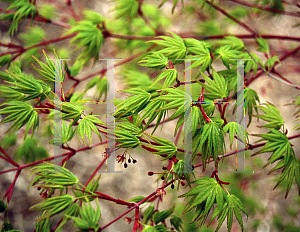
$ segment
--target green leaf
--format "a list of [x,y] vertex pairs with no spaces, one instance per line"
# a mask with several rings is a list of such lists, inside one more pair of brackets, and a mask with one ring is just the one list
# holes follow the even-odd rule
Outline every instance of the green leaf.
[[161,89],[161,95],[154,99],[155,102],[155,100],[159,100],[168,102],[169,103],[165,105],[156,111],[162,111],[178,108],[176,112],[172,115],[171,115],[169,119],[173,119],[184,114],[187,107],[191,105],[191,98],[188,94],[181,90],[177,88],[173,89],[174,88],[169,88],[165,89]]
[[266,40],[262,38],[257,38],[256,40],[259,46],[259,47],[258,51],[263,52],[269,53],[269,46]]
[[138,65],[144,66],[150,68],[160,69],[165,68],[168,64],[168,59],[162,54],[157,52],[153,52],[147,55],[148,56],[143,57],[143,59],[138,62],[140,64]]
[[81,106],[80,108],[80,104],[76,103],[64,102],[62,102],[61,106],[62,106],[61,110],[62,114],[61,113],[62,119],[74,119],[73,124],[72,122],[73,126],[80,118],[83,111]]
[[156,38],[160,38],[163,40],[151,40],[147,42],[150,42],[155,43],[158,45],[165,47],[165,48],[158,51],[160,53],[165,54],[167,58],[173,62],[173,64],[180,63],[183,61],[177,59],[184,59],[186,55],[186,47],[184,42],[182,38],[179,36],[171,32],[170,33],[173,37],[174,38],[167,36],[159,36]]
[[224,98],[228,96],[227,84],[224,77],[213,70],[213,79],[212,81],[209,77],[202,73],[202,75],[204,78],[207,84],[206,84],[199,82],[200,85],[208,92],[207,97],[210,99],[217,99]]
[[19,1],[15,1],[5,10],[7,11],[12,9],[16,9],[12,19],[12,24],[8,32],[8,34],[13,35],[18,29],[18,24],[20,23],[30,16],[31,16],[32,21],[37,12],[37,10],[33,2],[31,2],[28,0],[17,0]]
[[150,148],[156,150],[156,152],[153,152],[153,153],[161,155],[167,155],[165,159],[169,159],[174,156],[176,156],[177,152],[177,147],[173,144],[175,143],[170,142],[169,140],[165,139],[155,136],[147,134],[145,134],[149,137],[154,141],[160,145],[153,145],[150,143],[152,145],[146,145]]
[[45,188],[63,188],[67,186],[71,186],[77,183],[78,183],[78,179],[72,172],[65,168],[60,166],[48,163],[43,163],[45,164],[42,164],[32,168],[32,174],[33,174],[37,175],[30,185],[31,186],[39,185]]
[[210,160],[210,157],[212,157],[215,163],[216,168],[217,166],[217,161],[218,155],[223,155],[225,150],[224,133],[220,125],[212,121],[202,127],[201,128],[201,132],[200,147],[200,151],[203,164],[203,170],[205,170],[206,166],[206,162]]
[[257,117],[262,119],[265,121],[270,122],[266,124],[262,127],[269,128],[279,129],[284,123],[284,121],[279,111],[273,104],[269,103],[269,104],[264,103],[261,105],[265,105],[267,107],[262,106],[258,106],[256,107],[260,109],[266,114],[262,115],[254,115],[252,116]]
[[151,218],[153,214],[154,210],[154,206],[151,205],[145,210],[143,219],[145,224],[147,224],[147,223]]
[[218,41],[218,44],[225,45],[231,45],[231,47],[232,49],[240,51],[244,49],[245,46],[242,40],[236,37],[232,36],[227,36],[223,38],[224,39]]
[[[246,59],[245,64],[245,73],[249,73],[251,70],[252,68],[253,70],[253,76],[255,76],[258,68],[260,66],[256,63],[259,63],[263,66],[263,64],[261,60],[256,54],[252,53],[251,54],[250,52],[251,56],[249,54],[245,54],[244,60],[245,59]],[[252,59],[254,58],[255,60]],[[255,61],[256,59],[256,62]]]
[[182,231],[183,227],[182,228],[183,224],[182,219],[180,217],[173,215],[172,214],[170,221],[171,225],[178,231]]
[[54,122],[54,126],[55,130],[53,130],[54,137],[55,138],[48,143],[52,143],[56,146],[59,146],[66,143],[67,142],[71,140],[74,136],[76,130],[73,130],[72,125],[72,123],[71,123],[67,126],[65,121],[62,121],[62,123],[60,126],[59,123]]
[[5,212],[7,208],[5,204],[1,199],[0,202],[0,213],[1,213]]
[[175,206],[175,204],[173,207],[168,210],[166,210],[154,213],[153,218],[153,222],[156,224],[160,223],[158,222],[163,222],[165,220],[174,212]]
[[127,18],[133,18],[137,15],[139,6],[139,2],[135,0],[117,0],[116,3],[117,4],[115,8],[116,14],[116,18],[122,18],[120,17]]
[[37,127],[38,127],[39,123],[39,118],[37,112],[33,110],[32,106],[25,102],[12,101],[14,102],[5,103],[2,105],[11,105],[0,110],[0,114],[9,114],[7,117],[2,120],[0,124],[6,123],[9,122],[14,121],[14,122],[10,127],[7,132],[13,133],[14,132],[22,127],[27,124],[25,131],[25,139],[26,137],[28,132],[31,127],[32,127],[32,135]]
[[55,215],[65,210],[73,204],[74,198],[71,196],[67,194],[62,195],[49,198],[46,198],[46,200],[31,207],[30,206],[30,210],[40,211],[45,210],[47,210],[47,213],[43,216],[38,219],[41,220],[42,220],[50,216],[50,217]]
[[79,22],[74,26],[66,33],[70,34],[73,33],[77,33],[77,34],[71,41],[71,43],[76,44],[77,44],[77,50],[83,47],[85,47],[84,48],[83,52],[79,55],[78,59],[83,60],[85,64],[91,59],[94,58],[94,63],[98,60],[99,56],[99,52],[101,47],[104,43],[104,37],[102,33],[101,29],[99,25],[92,22],[90,21],[84,20]]
[[84,135],[87,135],[89,143],[89,146],[91,146],[91,140],[92,130],[96,133],[100,140],[102,141],[100,134],[95,124],[106,125],[104,122],[97,118],[95,117],[101,115],[89,115],[80,120],[80,121],[77,128],[77,134],[78,140],[80,143],[80,138],[84,143],[86,147],[86,141],[85,143]]
[[[260,102],[259,98],[257,94],[254,90],[247,88],[244,89],[245,107],[245,112],[248,112],[249,120],[247,127],[249,127],[250,124],[252,120],[253,113],[253,109],[255,109],[256,113],[258,113],[257,106],[257,101],[258,103]],[[239,101],[238,104],[240,104]]]
[[277,56],[273,56],[266,61],[264,66],[267,67],[267,68],[269,71],[272,70],[273,67],[275,63],[276,62],[280,63],[280,61]]
[[45,39],[46,34],[43,28],[36,26],[29,28],[29,30],[24,33],[20,33],[19,36],[19,38],[23,41],[26,46],[31,46],[37,44],[41,42]]
[[138,196],[131,198],[125,201],[128,202],[132,202],[137,203],[145,199],[145,197],[141,196]]
[[234,122],[228,122],[223,128],[224,133],[227,133],[229,131],[230,146],[232,149],[233,138],[237,135],[240,140],[244,143],[248,140],[248,133],[245,131],[243,126]]
[[79,212],[80,218],[78,217],[67,216],[73,219],[75,223],[74,226],[80,229],[85,231],[91,229],[95,230],[96,232],[99,228],[99,224],[98,223],[99,219],[100,221],[101,213],[99,205],[98,200],[96,200],[97,206],[95,210],[89,202],[88,205],[84,204]]
[[8,55],[1,56],[0,59],[0,68],[7,64],[8,68],[12,60],[12,55],[8,54]]
[[143,228],[143,232],[159,232],[155,227],[148,225],[147,225]]
[[237,59],[240,52],[232,49],[231,45],[226,45],[219,48],[215,51],[215,55],[220,56],[222,60],[222,63],[228,68],[226,69],[230,69],[229,65],[230,59]]
[[37,138],[33,137],[27,137],[21,145],[17,148],[16,153],[16,161],[23,160],[23,162],[27,163],[31,163],[41,159],[48,158],[49,156],[48,151],[42,146],[40,144]]
[[163,83],[163,88],[167,88],[173,85],[176,80],[177,80],[178,76],[177,70],[173,69],[166,69],[168,70],[164,70],[156,79],[150,87],[151,87],[161,80],[165,78],[164,85]]
[[127,114],[127,113],[133,114],[135,114],[142,110],[148,103],[150,101],[151,95],[145,91],[141,89],[137,88],[133,88],[129,90],[122,90],[133,94],[135,94],[135,96],[130,97],[120,104],[117,105],[118,109],[116,110],[115,117],[119,118]]
[[104,17],[100,14],[94,11],[90,10],[84,10],[83,12],[85,19],[95,24],[99,24],[103,22],[104,22]]

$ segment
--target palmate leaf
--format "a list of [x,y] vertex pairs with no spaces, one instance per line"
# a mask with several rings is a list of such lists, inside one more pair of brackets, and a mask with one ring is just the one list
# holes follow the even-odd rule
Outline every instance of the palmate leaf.
[[156,224],[160,223],[158,222],[163,222],[165,220],[174,212],[175,206],[175,204],[173,207],[167,210],[162,211],[154,213],[153,216],[153,222]]
[[224,133],[225,133],[229,132],[230,146],[232,149],[233,138],[234,138],[236,134],[238,138],[244,143],[247,141],[248,141],[248,135],[247,131],[245,131],[243,126],[235,122],[228,122],[223,128]]
[[270,129],[270,133],[255,135],[262,138],[262,139],[258,141],[262,141],[263,140],[268,141],[261,150],[260,150],[252,155],[253,156],[254,156],[261,153],[268,152],[272,152],[272,154],[268,160],[268,162],[263,166],[265,167],[271,163],[273,163],[278,160],[282,158],[283,155],[284,157],[285,164],[287,164],[294,153],[293,149],[286,135],[274,129]]
[[77,134],[78,140],[80,143],[80,138],[84,143],[86,147],[86,143],[84,137],[86,135],[87,135],[89,143],[89,146],[91,146],[91,140],[92,130],[96,133],[100,140],[102,141],[100,134],[95,124],[107,125],[104,122],[97,118],[95,117],[101,115],[89,115],[80,120],[80,121],[77,128]]
[[62,121],[61,128],[60,127],[59,123],[55,123],[54,121],[54,127],[56,127],[56,129],[54,131],[53,129],[54,139],[49,142],[49,143],[53,143],[55,146],[59,146],[63,144],[64,144],[72,139],[74,135],[76,130],[73,130],[71,122],[68,127],[65,121]]
[[122,18],[120,17],[127,18],[133,18],[137,15],[139,6],[139,2],[136,0],[116,0],[116,4],[117,4],[115,8],[116,14],[116,18]]
[[296,157],[292,148],[293,155],[288,161],[288,163],[285,163],[285,160],[281,160],[268,174],[278,169],[283,168],[282,172],[278,181],[274,188],[275,189],[287,176],[287,188],[285,197],[286,199],[293,184],[294,178],[298,187],[298,192],[300,196],[300,162],[298,158]]
[[29,100],[33,99],[40,98],[39,102],[43,101],[50,93],[51,91],[51,87],[42,81],[41,80],[37,80],[31,75],[27,75],[24,73],[14,74],[16,73],[10,73],[10,75],[16,80],[13,82],[6,82],[10,84],[8,87],[14,92],[18,92],[24,94],[24,98],[22,100],[26,101]]
[[131,94],[133,94],[135,95],[128,98],[123,102],[117,105],[118,109],[116,110],[115,117],[120,118],[118,117],[122,117],[129,113],[130,115],[128,115],[129,117],[131,114],[135,114],[142,110],[148,103],[150,101],[151,95],[147,92],[144,90],[138,88],[134,88],[127,90],[122,90],[128,92]]
[[157,77],[156,78],[152,85],[149,87],[151,87],[161,80],[165,78],[164,85],[163,83],[163,88],[167,88],[171,86],[177,79],[178,75],[177,70],[173,69],[169,69],[165,70]]
[[220,56],[222,60],[222,63],[228,68],[226,69],[230,69],[229,62],[231,61],[228,59],[234,59],[238,58],[238,55],[242,52],[240,52],[236,50],[232,49],[231,45],[224,45],[226,46],[222,46],[215,51],[215,55]]
[[219,222],[216,231],[218,231],[227,216],[227,223],[228,231],[230,231],[232,226],[233,216],[233,211],[237,219],[243,230],[243,224],[241,215],[240,211],[244,212],[247,215],[246,211],[239,199],[233,195],[227,195],[223,189],[215,179],[208,177],[204,177],[191,183],[193,184],[197,184],[197,186],[193,188],[188,192],[178,197],[184,197],[189,200],[187,204],[184,209],[184,213],[195,209],[195,214],[191,222],[198,221],[198,228],[203,225],[207,218],[210,211],[213,207],[216,202],[217,205],[211,218],[209,224],[211,223],[214,218],[218,217]]
[[61,117],[62,115],[62,119],[73,119],[73,121],[72,125],[73,125],[80,119],[81,115],[83,112],[83,108],[81,103],[79,104],[77,103],[63,102],[61,106],[62,106],[61,113],[62,111]]
[[[33,63],[32,65],[34,68],[42,77],[41,79],[42,79],[50,83],[57,81],[55,75],[55,61],[51,60],[51,58],[47,55],[45,51],[43,49],[43,53],[46,60],[46,63],[43,62],[34,56],[32,56],[39,65],[42,68],[40,69],[36,68]],[[65,71],[62,75],[61,80],[63,82],[65,78],[66,73]],[[55,59],[60,59],[54,49],[53,51],[55,55]]]
[[221,127],[218,123],[212,121],[202,127],[201,128],[201,134],[200,143],[199,148],[200,146],[200,151],[203,164],[203,171],[205,170],[206,166],[206,162],[210,160],[211,156],[212,157],[215,163],[216,168],[217,166],[217,159],[218,155],[223,155],[225,150],[224,133]]
[[147,105],[140,113],[140,116],[138,122],[137,120],[137,125],[141,125],[141,124],[144,120],[148,118],[147,123],[143,126],[145,130],[147,128],[151,122],[152,122],[157,118],[155,127],[154,128],[152,132],[152,134],[153,134],[159,125],[160,121],[165,118],[166,113],[167,112],[162,110],[158,112],[156,111],[165,105],[167,103],[164,101],[152,99]]
[[84,60],[86,64],[90,59],[94,58],[94,63],[98,60],[99,54],[100,49],[104,42],[104,37],[102,33],[101,29],[99,25],[87,20],[83,20],[83,21],[78,22],[78,24],[71,28],[68,32],[68,34],[73,33],[78,33],[71,41],[71,43],[77,44],[77,50],[83,47],[85,47],[83,51],[78,58],[78,60]]
[[[258,103],[260,102],[259,98],[257,94],[254,90],[247,88],[244,89],[245,107],[245,112],[247,112],[248,110],[249,121],[247,126],[248,128],[252,120],[253,113],[253,109],[255,109],[256,113],[258,113],[257,106],[257,101]],[[238,106],[240,104],[242,104],[242,102],[238,102]]]
[[[140,141],[139,138],[142,134],[142,130],[136,126],[131,123],[127,122],[128,123],[124,122],[117,125],[116,126],[113,132],[116,137],[115,141],[120,144],[116,145],[119,147],[126,148],[134,148],[140,145]],[[107,131],[110,132],[110,130]]]
[[154,101],[159,100],[168,102],[168,103],[156,111],[162,111],[179,108],[175,112],[171,117],[170,115],[170,119],[173,119],[184,114],[185,110],[185,108],[189,107],[191,104],[191,98],[188,94],[181,90],[177,88],[169,88],[165,89],[161,89],[161,95],[154,99]]
[[170,221],[171,225],[178,231],[182,231],[183,230],[182,226],[183,222],[181,218],[177,216],[173,215],[172,214]]
[[72,218],[75,223],[74,226],[82,230],[83,231],[87,231],[91,229],[95,230],[96,232],[99,228],[99,224],[98,223],[101,217],[101,213],[99,205],[98,200],[96,200],[96,208],[95,210],[89,202],[88,205],[83,204],[83,205],[80,211],[79,212],[80,217],[75,217],[69,216],[67,217]]
[[18,24],[20,23],[28,17],[31,16],[33,22],[33,19],[37,12],[37,10],[33,2],[31,2],[28,0],[16,0],[11,3],[11,5],[5,10],[7,11],[12,9],[16,9],[15,13],[14,13],[12,18],[9,20],[12,20],[12,24],[8,32],[8,34],[13,35],[18,29]]
[[189,38],[184,39],[184,41],[187,48],[188,53],[191,55],[189,58],[194,59],[192,62],[191,68],[197,67],[201,65],[201,69],[199,69],[203,72],[208,68],[210,68],[212,61],[212,59],[210,53],[212,45],[211,44],[204,41],[200,41],[195,39]]
[[42,187],[49,188],[63,188],[67,186],[71,186],[78,183],[78,179],[72,172],[65,168],[60,166],[49,163],[46,163],[42,164],[32,168],[31,170],[33,170],[31,174],[35,174],[36,176],[30,185],[30,186],[41,185]]
[[37,220],[42,220],[50,216],[50,217],[55,215],[65,210],[73,204],[74,198],[71,196],[67,194],[63,194],[65,195],[55,196],[57,197],[46,198],[46,200],[31,207],[30,206],[30,210],[40,211],[45,210],[47,210],[46,214],[45,214]]
[[230,45],[232,49],[240,51],[244,49],[245,46],[242,40],[236,37],[232,36],[228,36],[224,37],[221,41],[220,39],[217,43],[223,45]]
[[[248,216],[246,211],[243,205],[239,199],[235,196],[232,194],[228,194],[226,200],[227,198],[227,202],[225,203],[223,208],[221,212],[216,210],[216,215],[215,213],[212,217],[212,219],[217,216],[218,216],[218,225],[216,229],[216,232],[219,231],[220,228],[224,221],[227,215],[227,224],[228,232],[230,232],[232,227],[233,219],[233,213],[234,213],[237,220],[241,227],[242,231],[244,231],[243,223],[242,218],[241,211]],[[210,223],[212,221],[211,219]]]
[[182,38],[179,36],[171,32],[170,33],[173,37],[174,38],[167,36],[159,36],[156,38],[160,38],[163,40],[151,40],[147,42],[150,42],[155,43],[158,45],[165,47],[165,48],[158,51],[160,53],[165,54],[167,58],[173,62],[173,64],[180,63],[183,61],[181,60],[176,60],[179,59],[184,59],[186,55],[186,47],[184,42]]
[[256,107],[260,109],[266,114],[262,115],[254,115],[252,116],[257,117],[262,119],[265,121],[270,122],[266,124],[262,127],[269,128],[273,128],[278,130],[284,123],[284,121],[279,111],[273,104],[269,103],[269,104],[264,103],[261,105],[266,105],[266,107],[262,106],[258,106]]
[[39,118],[37,113],[29,103],[25,102],[12,101],[12,102],[1,104],[4,105],[11,105],[5,108],[1,109],[0,110],[0,114],[9,114],[7,117],[2,120],[0,124],[2,124],[8,122],[14,121],[14,122],[10,127],[7,132],[13,133],[14,132],[19,129],[25,125],[26,125],[25,134],[24,139],[27,135],[31,127],[32,129],[32,134],[33,136],[34,132],[39,125]]
[[168,156],[164,159],[168,159],[174,156],[176,156],[177,152],[177,148],[173,143],[166,139],[165,139],[155,136],[147,134],[144,135],[146,135],[152,139],[154,141],[160,145],[147,145],[147,147],[148,147],[155,150],[156,151],[151,153],[153,153],[161,155],[166,155]]
[[160,84],[158,83],[151,87],[150,87],[153,83],[153,81],[152,81],[147,73],[143,73],[136,70],[129,70],[124,71],[125,80],[124,80],[126,84],[129,88],[139,88],[145,90],[145,91],[150,93],[160,89],[162,88]]
[[210,99],[217,99],[224,98],[228,96],[227,84],[225,78],[220,74],[218,74],[214,69],[213,71],[213,79],[212,81],[209,77],[202,73],[202,75],[204,78],[207,84],[200,82],[198,83],[207,91],[208,91],[207,97]]
[[138,65],[144,66],[150,68],[160,69],[165,68],[168,64],[168,59],[162,54],[157,52],[153,52],[144,57],[143,58],[142,60],[138,62],[140,64]]
[[[256,63],[260,63],[263,67],[263,64],[261,60],[256,54],[252,53],[251,54],[250,52],[251,56],[249,54],[245,53],[244,55],[244,59],[246,59],[245,64],[246,62],[245,67],[245,73],[249,73],[251,70],[252,68],[253,70],[253,76],[255,76],[258,68],[260,66]],[[255,59],[254,61],[252,58],[252,57]]]

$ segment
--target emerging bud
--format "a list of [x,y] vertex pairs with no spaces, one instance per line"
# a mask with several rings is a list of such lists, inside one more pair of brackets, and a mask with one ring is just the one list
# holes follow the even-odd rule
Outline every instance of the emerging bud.
[[154,174],[154,173],[150,171],[149,173],[148,171],[148,175],[151,176]]

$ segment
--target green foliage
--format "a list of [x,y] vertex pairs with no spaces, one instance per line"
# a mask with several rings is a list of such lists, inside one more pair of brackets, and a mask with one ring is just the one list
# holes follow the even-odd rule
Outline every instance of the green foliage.
[[100,228],[99,227],[98,221],[100,220],[101,214],[100,208],[98,202],[99,201],[95,201],[98,203],[96,204],[97,206],[95,210],[89,202],[86,206],[86,204],[84,204],[79,212],[80,217],[76,217],[68,216],[73,219],[74,223],[75,223],[74,226],[80,229],[82,230],[80,231],[90,231],[90,229],[94,229],[92,230],[96,231]]
[[145,224],[147,224],[147,223],[152,217],[154,210],[154,206],[151,205],[145,210],[143,218]]
[[32,168],[32,174],[35,174],[36,176],[30,185],[31,186],[35,186],[37,185],[42,187],[46,189],[47,188],[64,188],[67,186],[71,186],[77,183],[78,183],[78,179],[72,172],[65,168],[60,166],[48,163],[43,163],[45,164],[42,164]]
[[233,138],[234,138],[236,134],[237,136],[244,144],[247,140],[248,142],[248,133],[245,131],[243,126],[234,122],[228,122],[223,128],[224,133],[230,132],[229,133],[230,142],[230,146],[232,149]]
[[202,73],[202,75],[204,78],[207,84],[206,84],[199,82],[199,83],[209,94],[206,96],[210,99],[218,99],[227,97],[228,95],[227,85],[225,80],[223,76],[219,74],[215,71],[213,69],[213,80],[212,80],[207,76]]
[[79,55],[78,60],[83,60],[85,64],[91,59],[94,58],[94,63],[98,60],[99,54],[100,49],[104,42],[104,37],[99,22],[96,20],[91,21],[87,20],[84,20],[79,22],[68,31],[69,34],[73,33],[77,33],[77,34],[71,41],[71,43],[77,44],[77,50],[83,47],[85,47],[82,53]]
[[229,59],[234,59],[238,58],[237,54],[241,53],[232,49],[231,45],[224,45],[226,46],[222,46],[215,51],[215,55],[221,57],[223,63],[226,67],[226,68],[230,69],[229,64]]
[[3,201],[1,199],[0,202],[0,213],[1,213],[5,212],[7,208]]
[[211,121],[212,122],[208,123],[202,127],[201,128],[201,132],[200,147],[200,151],[203,164],[203,170],[205,170],[206,166],[206,162],[209,162],[211,157],[213,159],[217,168],[217,161],[218,155],[223,155],[225,150],[224,133],[220,125],[215,122]]
[[174,212],[175,206],[175,204],[173,207],[167,210],[162,211],[154,213],[153,216],[153,221],[155,225],[156,223],[156,225],[161,222],[162,222],[170,216],[172,216],[170,215]]
[[[95,124],[107,125],[104,122],[97,118],[95,117],[100,115],[89,115],[80,120],[80,121],[77,128],[77,135],[79,143],[81,138],[85,145],[86,145],[86,143],[84,139],[84,135],[87,135],[89,142],[89,146],[91,146],[91,140],[92,130],[96,133],[100,140],[102,141],[100,134]],[[80,135],[80,138],[79,137]]]
[[116,110],[115,117],[120,117],[129,116],[133,114],[135,114],[142,110],[149,101],[151,97],[151,95],[145,91],[141,89],[137,88],[132,88],[128,90],[122,90],[131,94],[136,94],[133,96],[128,98],[123,102],[121,104],[117,105],[118,109]]
[[17,140],[17,135],[15,134],[11,134],[13,135],[7,135],[2,139],[0,143],[1,147],[5,149],[16,144]]
[[157,52],[152,52],[152,53],[146,56],[140,61],[139,60],[139,65],[144,66],[150,68],[161,69],[166,67],[168,63],[168,59],[162,54]]
[[218,216],[218,225],[215,231],[218,231],[227,215],[227,225],[228,231],[232,231],[231,230],[233,219],[233,211],[243,231],[243,224],[242,217],[240,211],[247,214],[244,207],[238,198],[231,194],[225,192],[219,183],[215,179],[207,177],[202,177],[202,178],[191,183],[198,185],[192,189],[188,192],[180,196],[190,200],[189,201],[184,209],[184,213],[189,212],[187,211],[195,210],[195,214],[191,222],[198,221],[198,228],[203,225],[215,203],[217,204],[210,221],[209,224]]
[[[273,128],[278,130],[284,123],[284,121],[279,111],[273,104],[269,103],[269,104],[264,103],[260,105],[262,106],[256,106],[258,108],[262,110],[265,114],[263,115],[254,115],[252,116],[257,117],[262,119],[265,121],[269,122],[262,127],[269,128]],[[263,106],[264,104],[266,107]]]
[[49,142],[49,143],[53,144],[52,143],[56,146],[59,146],[66,143],[71,140],[74,136],[76,130],[73,130],[71,122],[67,127],[65,120],[64,122],[63,120],[61,125],[57,122],[58,123],[54,123],[54,129],[53,131],[54,139]]
[[21,145],[17,148],[16,155],[16,161],[21,160],[22,160],[26,163],[30,163],[35,161],[49,157],[48,151],[42,146],[41,145],[36,137],[27,137]]
[[10,28],[8,32],[9,35],[13,35],[16,31],[17,33],[19,23],[20,23],[26,18],[31,16],[32,21],[30,22],[33,22],[33,19],[37,12],[37,10],[33,3],[30,2],[32,1],[26,0],[14,0],[6,10],[6,11],[10,10],[15,9],[15,12],[12,14],[8,14],[9,18],[5,17],[5,15],[1,17],[0,18],[5,20],[8,19],[12,21],[11,27]]
[[183,62],[177,59],[184,59],[186,55],[187,49],[183,40],[181,37],[171,32],[170,33],[173,37],[174,38],[167,36],[160,36],[156,38],[160,38],[163,40],[151,40],[148,42],[152,42],[157,44],[158,45],[165,47],[165,48],[158,51],[160,53],[165,54],[167,58],[173,62],[173,64]]
[[177,216],[173,215],[172,214],[170,221],[171,225],[178,231],[182,231],[183,228],[182,227],[183,222],[181,218]]
[[130,19],[135,17],[138,13],[139,6],[139,2],[136,0],[116,0],[117,5],[116,5],[115,9],[116,13],[116,18],[120,18],[120,17],[124,18],[128,18]]
[[[247,127],[249,127],[250,124],[252,120],[253,113],[253,109],[255,109],[256,113],[258,113],[257,106],[257,102],[260,102],[259,98],[257,94],[254,90],[247,88],[245,88],[244,91],[244,95],[245,101],[244,106],[245,104],[245,112],[248,112],[249,120]],[[242,103],[237,103],[240,104]]]
[[167,88],[171,86],[175,81],[176,79],[177,81],[178,75],[177,70],[173,69],[166,69],[168,70],[164,70],[156,79],[150,87],[151,87],[157,83],[159,81],[165,78],[165,81],[163,85],[163,88]]
[[1,57],[0,58],[0,68],[7,64],[7,66],[9,66],[12,60],[12,55],[9,54]]
[[115,141],[120,144],[116,145],[119,147],[128,148],[134,148],[140,145],[140,141],[139,138],[141,135],[141,129],[130,123],[124,123],[124,122],[117,125],[116,126],[114,130],[114,135],[118,138],[115,138]]
[[[169,159],[173,157],[174,156],[176,156],[177,152],[177,148],[173,143],[166,139],[161,138],[156,136],[150,135],[147,134],[147,136],[151,138],[154,141],[160,145],[148,145],[146,146],[148,147],[155,150],[153,153],[161,155],[165,155],[167,157],[164,159]],[[151,142],[149,143],[151,144]]]
[[14,122],[10,127],[7,132],[13,133],[21,128],[26,124],[25,135],[24,137],[25,139],[31,127],[32,129],[32,136],[39,124],[39,118],[37,113],[29,103],[16,101],[11,101],[13,102],[5,103],[2,105],[11,105],[0,110],[0,114],[9,114],[8,116],[1,121],[1,124],[9,122],[14,121]]
[[30,208],[32,210],[40,211],[44,210],[48,211],[43,216],[38,219],[41,220],[42,220],[46,218],[46,217],[50,217],[55,215],[65,210],[73,204],[74,198],[71,196],[67,194],[66,194],[58,196],[49,198],[47,198],[42,202],[35,205]]

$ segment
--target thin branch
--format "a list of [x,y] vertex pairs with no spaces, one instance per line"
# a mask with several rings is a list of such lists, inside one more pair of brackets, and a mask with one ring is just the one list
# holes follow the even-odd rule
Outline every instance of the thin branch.
[[206,3],[208,4],[224,15],[232,20],[238,24],[242,27],[249,32],[254,35],[257,34],[254,30],[249,27],[244,23],[240,21],[231,15],[221,8],[211,2],[207,0]]
[[249,7],[258,9],[264,11],[270,12],[278,14],[286,15],[296,17],[300,17],[300,14],[298,13],[291,12],[279,10],[268,7],[265,7],[252,4],[248,2],[237,0],[229,0],[229,1]]

